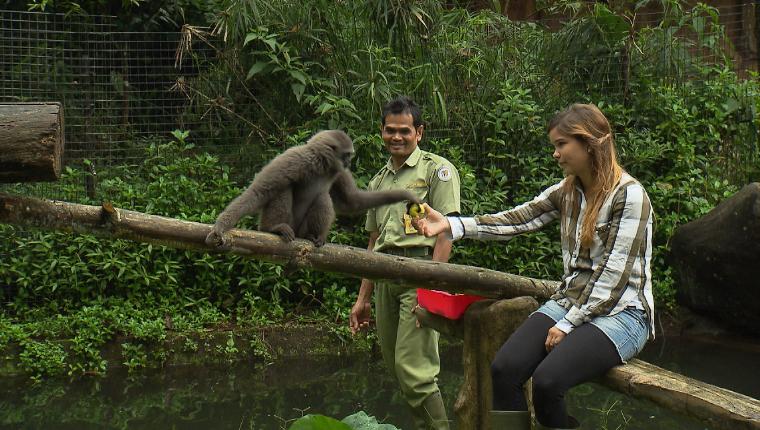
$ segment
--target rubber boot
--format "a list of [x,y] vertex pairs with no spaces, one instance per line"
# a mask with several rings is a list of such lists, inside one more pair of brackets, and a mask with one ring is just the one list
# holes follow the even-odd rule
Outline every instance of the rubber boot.
[[537,421],[534,430],[574,430],[580,428],[580,424],[573,416],[568,416],[568,420],[569,422],[568,427],[560,427],[562,428],[544,426]]
[[425,413],[423,408],[420,406],[418,407],[410,407],[414,424],[414,430],[428,430],[427,422],[425,419]]
[[449,430],[449,422],[446,413],[442,397],[439,391],[427,397],[420,406],[411,408],[416,430]]
[[491,430],[531,430],[531,420],[529,411],[508,411],[492,410],[490,413],[490,418]]

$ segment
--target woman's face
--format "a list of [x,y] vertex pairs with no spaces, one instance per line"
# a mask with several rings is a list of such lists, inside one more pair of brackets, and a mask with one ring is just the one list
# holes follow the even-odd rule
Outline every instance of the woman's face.
[[553,157],[559,164],[566,175],[584,176],[591,171],[591,155],[588,151],[588,146],[574,137],[564,135],[555,128],[549,132],[550,140],[554,148]]

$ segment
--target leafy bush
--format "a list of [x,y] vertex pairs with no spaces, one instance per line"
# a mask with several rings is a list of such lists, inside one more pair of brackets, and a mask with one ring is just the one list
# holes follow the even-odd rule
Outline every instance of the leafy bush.
[[[358,186],[364,187],[387,158],[378,134],[381,103],[400,92],[412,95],[425,109],[427,124],[423,148],[447,157],[459,170],[462,181],[463,213],[495,212],[528,200],[561,177],[546,136],[546,124],[553,113],[571,102],[595,102],[613,123],[622,165],[645,185],[656,213],[653,278],[659,308],[671,307],[676,286],[665,260],[669,239],[677,227],[702,215],[760,173],[758,143],[760,87],[756,74],[742,79],[733,70],[728,54],[720,50],[724,35],[710,6],[668,7],[662,25],[632,30],[630,12],[618,13],[601,4],[575,11],[571,19],[555,32],[533,23],[516,23],[489,11],[471,12],[458,8],[442,9],[439,2],[374,2],[369,14],[366,2],[253,1],[205,5],[204,9],[229,43],[220,48],[219,62],[191,82],[198,94],[229,102],[235,114],[207,115],[209,130],[175,130],[175,143],[157,138],[132,143],[135,148],[145,148],[143,163],[127,166],[109,163],[98,167],[99,195],[119,207],[208,224],[249,182],[253,173],[282,149],[305,141],[316,129],[327,127],[348,129],[357,151],[353,168]],[[2,225],[0,229],[0,283],[5,307],[0,317],[0,346],[40,336],[73,338],[68,372],[105,372],[105,365],[96,350],[119,333],[130,333],[144,346],[160,342],[169,318],[176,330],[193,330],[228,321],[245,324],[282,319],[291,312],[315,311],[332,321],[344,318],[358,288],[358,280],[311,271],[284,278],[281,267],[230,255],[216,255],[66,233],[29,232]],[[457,243],[453,261],[535,277],[557,279],[562,273],[557,226],[504,243]],[[189,143],[194,135],[235,136],[251,127],[259,134],[240,146],[246,164],[225,165],[209,147],[201,150]],[[330,242],[365,247],[367,238],[361,217],[340,217],[329,235]],[[68,166],[58,185],[63,200],[91,204],[101,203],[81,196],[85,166]],[[33,357],[47,355],[56,363],[59,355],[54,349],[30,343],[27,364],[35,375],[48,371],[32,367]],[[136,367],[143,362],[140,347],[125,347],[125,359]],[[211,108],[203,99],[190,105],[186,115],[206,115]],[[33,184],[10,189],[21,194],[36,194]],[[255,219],[246,219],[240,227],[253,228]]]

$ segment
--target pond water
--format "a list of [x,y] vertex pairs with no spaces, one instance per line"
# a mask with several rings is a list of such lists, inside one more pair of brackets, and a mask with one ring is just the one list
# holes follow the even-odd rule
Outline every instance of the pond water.
[[[411,421],[397,390],[377,356],[370,355],[326,359],[312,358],[284,359],[270,365],[224,364],[202,367],[193,366],[173,367],[143,372],[134,377],[118,369],[111,370],[106,378],[65,381],[46,381],[33,386],[26,378],[3,378],[0,382],[0,429],[246,429],[279,430],[287,427],[289,422],[307,413],[318,413],[340,418],[361,410],[403,429],[411,428]],[[760,343],[669,337],[649,345],[640,357],[672,370],[760,399]],[[648,402],[629,398],[593,383],[574,388],[567,397],[571,413],[582,421],[584,429],[707,429],[699,422],[667,411]],[[445,349],[440,381],[447,403],[451,406],[461,379],[460,348],[455,346]]]

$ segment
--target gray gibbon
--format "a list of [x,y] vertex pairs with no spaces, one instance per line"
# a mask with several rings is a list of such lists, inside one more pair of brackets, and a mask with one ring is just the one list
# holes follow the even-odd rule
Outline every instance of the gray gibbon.
[[320,131],[310,138],[306,144],[290,148],[264,166],[247,189],[232,201],[218,217],[212,230],[205,239],[207,245],[227,248],[231,244],[225,234],[244,216],[260,213],[259,230],[279,234],[288,243],[297,237],[312,241],[317,246],[322,246],[325,242],[336,213],[358,213],[371,208],[405,200],[420,203],[418,198],[411,192],[403,190],[377,191],[371,192],[358,189],[351,174],[350,165],[354,152],[352,140],[345,132],[337,130]]

